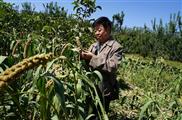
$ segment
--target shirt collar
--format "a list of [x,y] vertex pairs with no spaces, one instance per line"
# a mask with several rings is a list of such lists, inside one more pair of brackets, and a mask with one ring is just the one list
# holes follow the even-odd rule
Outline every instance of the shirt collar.
[[[113,37],[111,35],[108,40],[103,44],[100,46],[105,46],[106,45],[111,47],[112,46],[114,41],[113,42]],[[99,43],[98,41],[94,46],[95,48],[98,47]]]

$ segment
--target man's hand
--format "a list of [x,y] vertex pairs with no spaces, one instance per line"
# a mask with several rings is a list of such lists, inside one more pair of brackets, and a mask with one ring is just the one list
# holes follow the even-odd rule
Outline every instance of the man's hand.
[[81,58],[86,60],[90,60],[94,55],[92,52],[86,51],[81,51],[80,54]]

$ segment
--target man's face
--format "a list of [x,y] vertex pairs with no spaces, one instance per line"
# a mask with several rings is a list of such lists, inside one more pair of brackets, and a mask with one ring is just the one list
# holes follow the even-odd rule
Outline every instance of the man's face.
[[103,43],[107,41],[109,36],[110,36],[110,33],[108,29],[105,29],[103,25],[99,24],[95,26],[94,31],[95,36],[97,40],[101,43]]

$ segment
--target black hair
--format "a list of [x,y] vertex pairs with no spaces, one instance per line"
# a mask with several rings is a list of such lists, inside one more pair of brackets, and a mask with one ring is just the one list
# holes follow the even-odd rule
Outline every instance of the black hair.
[[103,26],[105,29],[110,28],[111,31],[112,23],[107,17],[101,16],[103,17],[100,17],[94,21],[94,23],[92,25],[93,28],[97,26],[96,25],[100,24],[103,25]]

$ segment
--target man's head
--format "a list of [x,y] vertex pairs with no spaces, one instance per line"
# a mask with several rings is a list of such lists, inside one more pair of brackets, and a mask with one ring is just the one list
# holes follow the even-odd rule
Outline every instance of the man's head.
[[98,18],[98,19],[94,21],[93,26],[93,27],[95,31],[95,35],[97,39],[100,43],[104,43],[105,42],[109,39],[111,31],[112,24],[110,20],[106,17],[102,17]]

